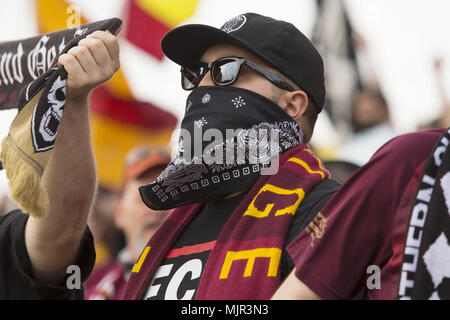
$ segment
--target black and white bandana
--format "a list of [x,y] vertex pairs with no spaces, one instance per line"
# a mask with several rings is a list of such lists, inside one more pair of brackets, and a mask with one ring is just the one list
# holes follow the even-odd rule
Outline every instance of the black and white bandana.
[[250,188],[262,174],[275,174],[264,169],[274,168],[279,155],[291,148],[303,143],[304,139],[303,133],[295,121],[277,104],[265,97],[248,90],[232,87],[199,87],[192,92],[187,99],[186,112],[182,122],[177,155],[152,185],[140,187],[141,198],[151,208],[157,210],[169,209],[192,203],[206,202],[222,198],[228,194]]

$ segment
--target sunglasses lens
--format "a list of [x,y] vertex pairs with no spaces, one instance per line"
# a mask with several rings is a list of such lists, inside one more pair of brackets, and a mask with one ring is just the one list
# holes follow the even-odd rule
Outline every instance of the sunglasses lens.
[[195,66],[191,67],[181,67],[182,86],[184,90],[191,90],[197,87],[202,77],[204,69],[204,67],[200,66]]
[[215,84],[222,85],[228,85],[235,82],[238,75],[240,66],[239,62],[233,59],[229,59],[225,58],[214,63],[212,70],[212,77]]

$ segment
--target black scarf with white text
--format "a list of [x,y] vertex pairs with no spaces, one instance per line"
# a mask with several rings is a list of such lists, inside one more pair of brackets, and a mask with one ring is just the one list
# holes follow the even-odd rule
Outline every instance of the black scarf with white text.
[[410,218],[406,231],[406,235],[400,279],[398,297],[400,299],[427,300],[450,299],[450,127],[438,140],[426,163],[425,167],[418,185],[416,196],[412,205]]

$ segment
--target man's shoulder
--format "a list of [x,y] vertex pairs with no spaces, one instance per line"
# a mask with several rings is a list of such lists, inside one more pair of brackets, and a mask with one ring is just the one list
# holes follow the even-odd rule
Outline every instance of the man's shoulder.
[[427,159],[432,151],[435,144],[444,131],[443,129],[437,129],[410,133],[398,136],[389,141],[376,152],[371,158],[369,162],[365,165],[360,173],[375,180],[384,180],[384,175],[381,175],[380,172],[388,172],[403,177],[409,176],[421,164]]
[[323,180],[318,183],[306,194],[297,211],[296,216],[308,214],[316,215],[328,201],[338,190],[341,186],[341,184],[331,178]]
[[287,238],[287,243],[293,240],[299,233],[305,229],[308,224],[312,222],[312,221],[322,209],[338,190],[342,184],[332,179],[325,179],[318,183],[304,198],[297,210],[290,227]]
[[435,129],[429,130],[409,133],[397,136],[389,141],[377,151],[377,154],[384,153],[392,157],[404,157],[409,155],[420,154],[424,152],[430,151],[436,142],[439,137],[444,133],[445,129]]
[[337,192],[337,191],[342,185],[334,179],[330,178],[331,179],[326,179],[321,181],[315,186],[311,189],[309,193],[306,194],[304,199],[300,205],[299,210],[306,208],[313,207],[319,202],[327,202],[329,198],[331,198],[333,194]]
[[21,210],[17,209],[5,214],[0,215],[0,229],[8,227],[15,222],[16,222],[28,219],[28,215],[23,213]]

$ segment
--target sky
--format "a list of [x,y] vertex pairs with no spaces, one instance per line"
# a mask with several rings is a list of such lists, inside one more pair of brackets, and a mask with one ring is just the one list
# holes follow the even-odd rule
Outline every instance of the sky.
[[[352,24],[367,41],[372,67],[378,78],[382,89],[388,101],[394,126],[401,133],[411,131],[419,124],[432,119],[438,115],[441,109],[436,80],[433,71],[433,58],[439,56],[444,59],[443,68],[446,94],[450,99],[450,41],[447,40],[450,29],[450,20],[448,16],[450,9],[450,0],[345,0]],[[181,119],[187,94],[179,86],[179,68],[166,58],[161,63],[121,39],[121,64],[135,96],[139,99],[154,103],[172,112]],[[317,12],[314,0],[200,0],[196,13],[183,23],[203,23],[218,27],[232,17],[245,12],[254,12],[291,22],[309,37],[312,32]],[[33,10],[33,0],[0,0],[0,42],[33,36],[37,34],[36,23]],[[82,14],[92,21],[122,15],[124,0],[71,0],[72,3],[80,6]],[[0,140],[6,135],[10,124],[15,115],[16,111],[0,111]],[[338,139],[324,117],[318,125],[321,141],[330,141]],[[0,192],[6,190],[7,186],[4,172],[0,172]]]

